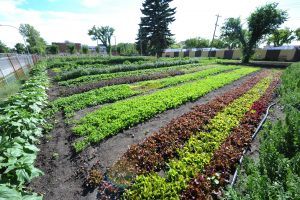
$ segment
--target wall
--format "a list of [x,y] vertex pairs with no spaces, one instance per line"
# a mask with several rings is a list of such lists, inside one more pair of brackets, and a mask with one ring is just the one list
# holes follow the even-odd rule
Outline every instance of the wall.
[[[189,50],[180,51],[179,49],[177,52],[165,52],[161,55],[164,57],[208,57],[210,54],[210,57],[222,58],[227,59],[234,59],[238,60],[242,58],[242,54],[241,50],[237,49],[233,50],[227,50],[221,49],[223,50],[214,50],[209,53],[209,51],[205,51],[199,50],[195,51]],[[300,48],[296,48],[292,49],[267,49],[269,50],[263,49],[256,49],[253,58],[255,60],[281,61],[300,61]]]

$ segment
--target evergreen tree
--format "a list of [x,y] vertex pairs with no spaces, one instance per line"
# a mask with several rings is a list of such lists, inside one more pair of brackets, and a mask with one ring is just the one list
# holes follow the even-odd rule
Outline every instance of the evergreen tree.
[[139,25],[139,29],[137,41],[137,46],[139,49],[142,45],[142,51],[144,55],[150,53],[153,55],[161,56],[163,50],[172,44],[172,40],[171,36],[173,36],[168,28],[169,24],[175,21],[174,15],[176,11],[176,8],[170,8],[169,3],[174,0],[146,0],[142,5],[144,7],[140,10],[144,16],[141,18],[141,22]]
[[149,44],[148,31],[149,31],[146,26],[145,28],[143,25],[144,23],[142,22],[146,19],[141,18],[141,22],[142,21],[139,25],[140,26],[137,37],[136,48],[139,53],[143,55],[149,55]]

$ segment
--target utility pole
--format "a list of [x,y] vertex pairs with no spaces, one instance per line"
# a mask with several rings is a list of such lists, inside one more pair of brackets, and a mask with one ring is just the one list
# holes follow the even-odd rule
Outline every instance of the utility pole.
[[210,49],[208,55],[209,60],[211,56],[210,56],[212,48],[213,43],[215,36],[216,29],[218,25],[219,16],[220,17],[222,17],[218,14],[216,15],[217,17],[214,30],[213,37],[210,45]]

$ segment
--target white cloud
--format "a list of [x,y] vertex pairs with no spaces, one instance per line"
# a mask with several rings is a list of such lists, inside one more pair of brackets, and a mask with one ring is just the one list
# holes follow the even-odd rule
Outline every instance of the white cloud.
[[[17,6],[25,0],[0,0],[0,24],[9,24],[17,27],[22,23],[28,23],[32,25],[40,32],[42,37],[49,43],[54,42],[62,42],[66,40],[92,45],[94,43],[87,34],[88,29],[94,25],[98,26],[107,25],[114,27],[117,42],[134,42],[135,40],[141,15],[140,10],[142,4],[142,0],[119,1],[99,0],[82,0],[81,3],[86,3],[86,7],[94,5],[92,10],[98,10],[92,12],[86,13],[47,11],[38,11],[21,9]],[[257,6],[265,4],[266,0],[263,1],[259,0],[245,1],[241,4],[239,0],[218,1],[214,0],[203,3],[203,1],[195,0],[184,1],[180,0],[174,0],[170,6],[177,7],[176,21],[171,24],[170,28],[177,41],[182,41],[188,38],[200,36],[206,38],[211,39],[217,14],[221,15],[219,25],[221,25],[227,17],[236,17],[240,16],[244,20]],[[12,47],[18,42],[22,42],[22,38],[16,30],[6,27],[0,27],[0,40]],[[291,19],[283,26],[288,26],[294,29],[298,27],[300,17],[296,7],[295,9],[290,5],[286,5],[290,8],[289,12]],[[219,35],[219,30],[216,34]]]

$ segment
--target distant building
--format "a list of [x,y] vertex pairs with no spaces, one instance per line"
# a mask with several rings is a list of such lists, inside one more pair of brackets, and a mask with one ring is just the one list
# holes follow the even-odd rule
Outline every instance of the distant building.
[[[66,43],[66,42],[64,43],[52,42],[52,45],[57,45],[59,49],[59,53],[68,53],[67,45],[71,43]],[[81,48],[81,43],[73,43],[75,44],[75,48],[77,52],[80,52]]]
[[[99,49],[99,54],[103,55],[107,55],[106,47],[103,45],[98,45]],[[96,48],[98,46],[88,46],[89,52],[92,53],[97,53]]]

